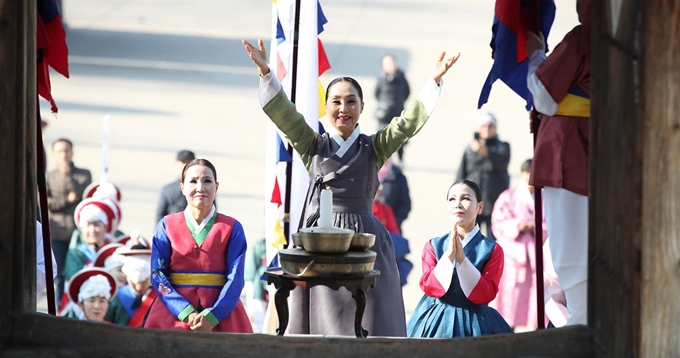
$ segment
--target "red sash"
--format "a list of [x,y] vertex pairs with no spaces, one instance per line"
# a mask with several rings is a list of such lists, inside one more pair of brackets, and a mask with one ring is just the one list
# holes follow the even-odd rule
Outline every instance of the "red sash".
[[156,297],[156,290],[152,289],[140,306],[130,319],[127,326],[136,327],[141,327],[144,319],[151,305]]

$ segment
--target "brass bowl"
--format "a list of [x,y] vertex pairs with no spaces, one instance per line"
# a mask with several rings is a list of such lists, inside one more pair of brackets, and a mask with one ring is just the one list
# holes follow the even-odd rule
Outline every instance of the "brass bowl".
[[298,230],[302,241],[302,246],[306,251],[314,253],[344,253],[348,251],[354,234],[353,230],[337,228],[329,228],[311,227]]
[[366,233],[355,233],[352,239],[349,249],[353,251],[361,251],[366,250],[372,247],[375,243],[376,236],[374,234]]
[[303,244],[302,238],[300,233],[294,233],[292,234],[292,238],[293,244],[297,247],[302,248],[304,247]]
[[369,273],[373,270],[375,261],[377,255],[374,251],[349,252],[342,254],[330,254],[330,255],[310,253],[304,250],[295,248],[296,249],[283,249],[279,251],[280,264],[283,271],[291,275],[302,277],[336,277],[364,275]]

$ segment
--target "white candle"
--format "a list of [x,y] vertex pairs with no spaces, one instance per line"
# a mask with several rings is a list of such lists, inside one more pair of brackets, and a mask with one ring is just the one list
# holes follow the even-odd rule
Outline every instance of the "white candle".
[[320,195],[320,210],[319,227],[324,228],[332,228],[332,209],[333,201],[332,190],[322,189]]

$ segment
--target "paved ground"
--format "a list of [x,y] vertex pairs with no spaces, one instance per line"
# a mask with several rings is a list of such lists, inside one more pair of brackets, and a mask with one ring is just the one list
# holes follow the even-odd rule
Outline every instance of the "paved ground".
[[[96,181],[101,174],[101,145],[103,116],[110,114],[109,179],[122,188],[123,231],[137,230],[150,238],[156,221],[154,213],[160,187],[173,179],[173,163],[176,150],[188,148],[216,163],[220,180],[219,210],[239,218],[251,243],[263,236],[265,116],[260,109],[256,94],[258,79],[254,68],[243,50],[239,39],[270,39],[271,0],[184,0],[63,0],[70,56],[71,79],[52,76],[53,94],[60,108],[58,119],[52,118],[42,101],[43,117],[49,121],[44,138],[47,144],[62,136],[74,141],[75,164],[92,170]],[[474,130],[479,92],[491,66],[489,42],[494,2],[474,0],[320,0],[329,22],[321,35],[332,67],[322,78],[324,85],[339,74],[357,77],[367,94],[362,129],[371,133],[377,126],[371,115],[376,105],[372,96],[381,57],[388,52],[397,55],[415,94],[432,70],[438,51],[462,52],[461,58],[448,75],[437,109],[424,129],[405,148],[405,172],[410,184],[413,210],[403,229],[410,242],[415,267],[404,290],[406,309],[409,315],[422,295],[417,283],[420,273],[420,253],[427,239],[445,233],[450,226],[444,211],[444,194],[454,178],[463,150]],[[532,143],[523,101],[499,82],[483,110],[493,112],[499,119],[499,134],[512,145],[511,174],[516,182],[520,164],[532,155]],[[572,1],[560,1],[556,21],[548,43],[556,44],[577,21]]]

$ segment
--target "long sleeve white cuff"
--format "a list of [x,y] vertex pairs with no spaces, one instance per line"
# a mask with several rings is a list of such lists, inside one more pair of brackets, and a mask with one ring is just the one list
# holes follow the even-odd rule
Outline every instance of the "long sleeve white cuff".
[[457,271],[461,287],[466,297],[469,297],[472,291],[475,287],[479,281],[481,277],[481,273],[477,269],[466,257],[463,261],[458,267]]
[[434,110],[442,89],[444,82],[441,78],[439,85],[430,77],[423,86],[418,94],[418,98],[425,108],[428,114],[431,115]]
[[281,89],[281,84],[271,70],[268,74],[260,77],[260,82],[258,90],[258,95],[261,107],[263,107],[276,96]]
[[538,112],[551,116],[557,112],[558,105],[551,96],[541,81],[536,75],[536,71],[539,66],[546,58],[545,51],[540,49],[533,52],[529,58],[527,81],[527,85],[533,97],[533,104]]
[[441,286],[443,287],[444,291],[448,291],[450,287],[453,275],[454,267],[453,263],[445,253],[439,260],[433,271],[435,277]]

